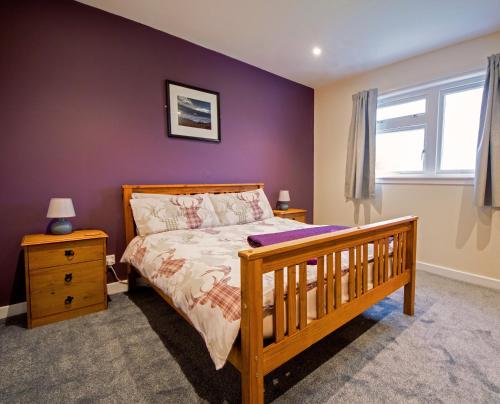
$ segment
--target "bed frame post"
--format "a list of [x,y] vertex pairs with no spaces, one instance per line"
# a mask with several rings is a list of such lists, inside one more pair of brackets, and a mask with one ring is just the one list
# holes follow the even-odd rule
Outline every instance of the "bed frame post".
[[[130,201],[132,193],[132,187],[128,185],[122,185],[122,197],[124,216],[125,241],[125,245],[128,245],[135,236],[135,232],[132,212],[130,204]],[[126,267],[127,271],[128,291],[135,289],[137,274],[129,263]]]
[[242,403],[247,404],[261,404],[264,402],[263,367],[262,359],[263,351],[263,301],[262,278],[262,259],[251,260],[241,257],[241,368]]
[[412,316],[414,315],[415,292],[416,278],[416,254],[417,232],[417,221],[416,219],[411,222],[411,228],[408,234],[408,247],[406,253],[406,262],[410,264],[409,270],[410,272],[410,282],[404,286],[404,300],[403,313]]
[[138,275],[129,263],[126,267],[127,269],[127,279],[128,291],[131,291],[135,289],[137,285],[137,279]]

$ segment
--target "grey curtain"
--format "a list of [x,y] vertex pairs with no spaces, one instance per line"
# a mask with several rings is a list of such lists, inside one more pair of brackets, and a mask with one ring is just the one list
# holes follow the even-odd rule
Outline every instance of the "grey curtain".
[[482,101],[478,139],[474,188],[475,205],[479,206],[500,207],[500,77],[499,73],[500,67],[500,53],[489,57]]
[[376,129],[377,89],[371,89],[353,95],[353,105],[351,122],[349,132],[346,166],[345,189],[345,197],[349,200],[357,200],[375,198],[375,141]]

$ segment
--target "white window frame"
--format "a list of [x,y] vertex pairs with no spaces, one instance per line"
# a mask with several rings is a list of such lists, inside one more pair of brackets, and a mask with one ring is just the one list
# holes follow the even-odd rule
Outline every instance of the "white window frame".
[[425,113],[395,118],[377,122],[377,133],[420,128],[424,128],[423,171],[413,172],[392,172],[376,178],[376,183],[399,183],[406,184],[410,183],[441,184],[473,184],[474,170],[440,170],[442,142],[442,127],[444,112],[444,97],[448,94],[482,86],[485,79],[485,71],[478,71],[465,76],[456,77],[446,80],[426,84],[408,89],[384,93],[379,96],[377,108],[384,107],[405,102],[409,102],[424,98],[426,102],[426,108]]

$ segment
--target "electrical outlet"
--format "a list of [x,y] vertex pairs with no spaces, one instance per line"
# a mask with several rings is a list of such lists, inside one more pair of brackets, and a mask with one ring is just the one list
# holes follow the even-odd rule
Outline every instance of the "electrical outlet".
[[115,263],[115,255],[113,254],[109,255],[106,255],[106,265],[111,266],[109,265],[114,265]]

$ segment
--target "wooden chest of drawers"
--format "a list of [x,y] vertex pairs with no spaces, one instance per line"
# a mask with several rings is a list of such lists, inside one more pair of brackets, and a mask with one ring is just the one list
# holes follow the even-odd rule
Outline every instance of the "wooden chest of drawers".
[[106,270],[105,258],[107,234],[99,230],[80,230],[67,235],[28,235],[23,238],[22,245],[24,249],[26,284],[28,323],[29,328],[67,319],[102,310],[107,309]]
[[306,222],[306,218],[307,210],[294,208],[291,208],[287,210],[273,210],[274,216],[294,220],[305,223]]

